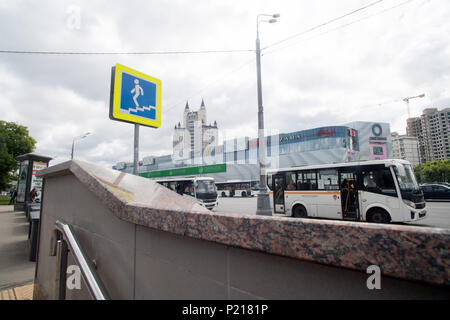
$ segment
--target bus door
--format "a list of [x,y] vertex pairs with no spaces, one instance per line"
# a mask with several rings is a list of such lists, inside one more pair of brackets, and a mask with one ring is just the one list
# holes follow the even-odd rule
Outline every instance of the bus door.
[[273,192],[274,213],[283,214],[285,213],[285,201],[284,197],[285,179],[285,175],[283,174],[275,174],[277,175],[273,175],[273,188]]
[[359,220],[360,218],[359,202],[358,198],[357,179],[356,172],[350,172],[340,171],[340,190],[341,198],[342,218],[345,220]]

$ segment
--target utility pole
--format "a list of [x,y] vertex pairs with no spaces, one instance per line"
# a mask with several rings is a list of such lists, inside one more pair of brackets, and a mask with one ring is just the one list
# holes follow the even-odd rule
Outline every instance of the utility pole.
[[272,17],[273,19],[261,21],[264,22],[275,23],[280,15],[276,14],[271,15],[265,14],[259,14],[257,17],[256,51],[257,82],[258,113],[258,144],[259,150],[258,154],[259,168],[260,179],[259,188],[259,192],[257,198],[257,209],[256,214],[258,215],[271,216],[272,214],[270,207],[270,201],[266,186],[265,161],[265,152],[266,154],[264,131],[264,118],[263,113],[262,92],[261,69],[261,55],[259,35],[259,17],[262,16]]

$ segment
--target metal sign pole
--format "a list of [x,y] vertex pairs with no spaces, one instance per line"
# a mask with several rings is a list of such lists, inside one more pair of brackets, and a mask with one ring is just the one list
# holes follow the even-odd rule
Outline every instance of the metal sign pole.
[[140,125],[156,128],[161,127],[161,80],[132,69],[120,64],[116,64],[111,71],[111,83],[110,106],[109,115],[110,119],[120,121],[131,123],[135,124],[134,137],[134,159],[133,175],[139,175],[139,129]]
[[135,124],[134,137],[134,164],[133,173],[134,175],[138,175],[138,168],[139,150],[139,124]]

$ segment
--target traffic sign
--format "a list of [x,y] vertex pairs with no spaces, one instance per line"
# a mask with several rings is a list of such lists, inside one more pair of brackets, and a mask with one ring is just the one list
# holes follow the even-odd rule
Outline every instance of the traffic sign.
[[158,128],[161,126],[161,80],[132,69],[120,64],[116,64],[112,69],[111,84],[110,119],[115,120],[128,122]]

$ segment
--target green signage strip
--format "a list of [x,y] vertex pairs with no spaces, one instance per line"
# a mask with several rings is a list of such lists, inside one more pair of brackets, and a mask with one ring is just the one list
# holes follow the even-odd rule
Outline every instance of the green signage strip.
[[141,176],[147,178],[169,177],[174,176],[197,175],[202,174],[206,174],[222,172],[226,172],[226,164],[216,164],[212,165],[193,167],[189,167],[170,169],[166,170],[152,171],[138,174]]

